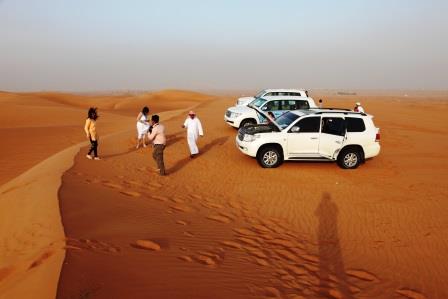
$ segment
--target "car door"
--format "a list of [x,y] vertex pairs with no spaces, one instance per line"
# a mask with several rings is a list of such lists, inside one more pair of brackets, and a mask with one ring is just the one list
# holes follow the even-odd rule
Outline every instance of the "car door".
[[291,158],[306,158],[319,157],[319,140],[321,120],[321,116],[310,116],[299,119],[299,121],[294,124],[288,132],[288,156]]
[[346,129],[345,119],[342,117],[327,117],[323,116],[321,123],[321,132],[319,138],[319,154],[324,157],[334,159],[334,153],[342,147],[345,139]]

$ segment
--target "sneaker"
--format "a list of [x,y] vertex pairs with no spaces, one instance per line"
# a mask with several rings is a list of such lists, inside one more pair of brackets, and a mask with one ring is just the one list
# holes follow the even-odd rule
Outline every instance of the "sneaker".
[[86,155],[86,158],[91,159],[93,159],[92,156],[88,155]]
[[100,160],[102,159],[98,157],[94,157],[94,160]]

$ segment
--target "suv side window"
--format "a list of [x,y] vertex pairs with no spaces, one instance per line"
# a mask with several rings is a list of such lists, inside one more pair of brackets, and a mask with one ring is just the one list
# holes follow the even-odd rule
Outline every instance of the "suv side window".
[[299,133],[318,133],[320,129],[320,117],[308,117],[298,121],[295,126],[301,127]]
[[282,110],[297,110],[296,105],[296,101],[294,100],[283,100],[282,103]]
[[309,109],[310,107],[308,101],[304,100],[295,100],[296,104],[296,108],[297,110],[300,109]]
[[363,119],[361,118],[346,117],[347,128],[347,132],[364,132],[366,129]]
[[300,93],[296,92],[289,92],[288,95],[291,96],[300,96],[298,97],[302,96]]
[[344,136],[345,134],[345,122],[343,118],[333,117],[323,117],[322,120],[322,133],[330,134],[333,135]]
[[281,109],[281,101],[279,100],[273,100],[275,101],[270,101],[263,107],[267,107],[266,108],[262,110],[266,111],[277,111]]

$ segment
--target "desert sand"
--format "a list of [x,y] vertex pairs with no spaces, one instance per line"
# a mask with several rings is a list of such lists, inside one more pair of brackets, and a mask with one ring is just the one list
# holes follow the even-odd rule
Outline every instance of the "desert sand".
[[[0,234],[0,298],[448,298],[448,262],[448,185],[447,94],[389,95],[371,93],[354,96],[312,93],[316,101],[322,95],[326,106],[350,108],[359,100],[381,130],[382,153],[354,170],[342,170],[334,163],[289,162],[276,169],[261,169],[255,160],[240,153],[235,145],[236,131],[223,122],[224,110],[235,103],[235,96],[213,96],[172,90],[155,93],[134,95],[77,95],[54,93],[0,94],[0,137],[2,141],[0,179]],[[169,176],[161,177],[155,172],[150,148],[135,150],[135,117],[143,105],[149,105],[152,113],[159,113],[169,136],[164,158]],[[86,109],[90,104],[100,108],[99,133],[101,162],[85,159],[86,145],[82,129]],[[194,107],[205,128],[205,137],[200,140],[200,157],[190,160],[182,124],[188,110]]]

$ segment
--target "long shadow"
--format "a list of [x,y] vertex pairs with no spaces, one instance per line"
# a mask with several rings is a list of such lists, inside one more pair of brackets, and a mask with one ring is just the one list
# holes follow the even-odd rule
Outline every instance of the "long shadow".
[[[224,144],[228,139],[230,137],[226,136],[215,139],[209,143],[199,149],[201,151],[200,152],[199,156],[194,159],[200,159],[200,155],[201,156],[205,154],[214,147],[218,145],[220,146]],[[178,171],[184,167],[187,164],[193,160],[189,157],[180,160],[173,166],[167,170],[168,174],[172,174]]]
[[329,193],[324,192],[318,207],[315,212],[315,215],[319,218],[318,235],[319,257],[319,292],[324,296],[328,296],[328,291],[330,288],[331,274],[337,277],[338,281],[338,289],[345,298],[354,298],[348,286],[347,276],[345,270],[338,234],[338,210],[337,205],[333,202]]

